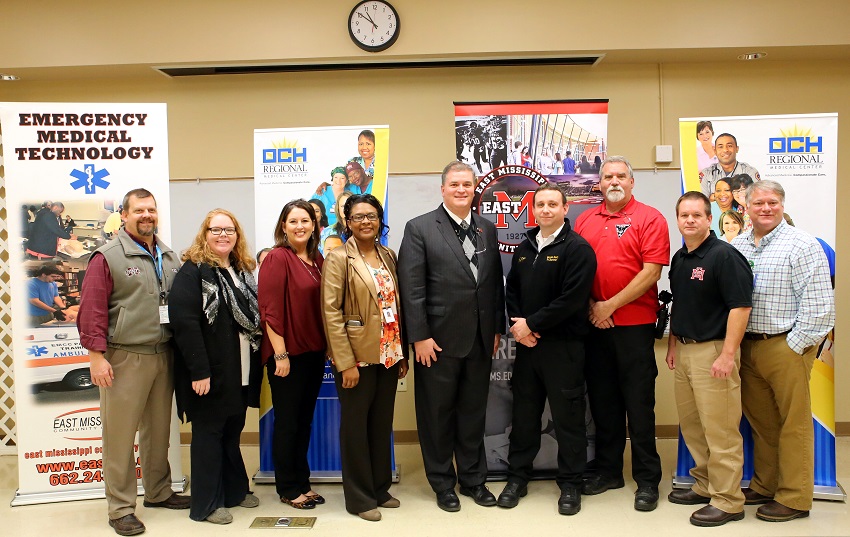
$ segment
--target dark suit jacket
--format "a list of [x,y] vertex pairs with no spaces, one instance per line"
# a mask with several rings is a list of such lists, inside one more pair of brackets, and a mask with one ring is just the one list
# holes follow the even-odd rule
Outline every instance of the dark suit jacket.
[[505,328],[504,295],[504,280],[495,226],[489,221],[472,212],[472,226],[480,232],[478,250],[487,249],[478,255],[478,278],[476,282],[461,244],[453,228],[449,215],[441,204],[436,210],[413,219],[407,223],[399,252],[399,276],[407,341],[412,342],[433,338],[447,356],[464,357],[469,355],[479,331],[485,350],[491,351],[496,333],[503,333]]

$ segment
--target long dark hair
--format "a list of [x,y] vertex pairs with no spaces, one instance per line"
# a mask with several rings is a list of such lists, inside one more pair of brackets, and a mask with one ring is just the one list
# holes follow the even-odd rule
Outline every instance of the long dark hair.
[[311,259],[315,258],[317,252],[320,239],[319,228],[314,209],[312,205],[303,199],[297,199],[289,202],[284,206],[277,221],[274,233],[275,243],[275,247],[284,247],[289,249],[294,252],[294,250],[289,243],[284,229],[284,225],[289,215],[295,208],[299,208],[307,212],[313,224],[313,231],[307,245],[307,254]]
[[327,210],[322,200],[315,198],[309,200],[309,204],[319,207],[321,215],[321,219],[319,221],[320,226],[323,228],[328,226],[329,224],[327,213]]

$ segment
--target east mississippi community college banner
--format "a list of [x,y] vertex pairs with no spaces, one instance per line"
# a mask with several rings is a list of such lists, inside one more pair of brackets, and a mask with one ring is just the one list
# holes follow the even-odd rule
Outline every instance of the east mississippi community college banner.
[[[159,235],[170,243],[167,124],[165,104],[27,103],[0,103],[12,290],[12,316],[18,445],[19,489],[12,505],[103,497],[100,412],[98,390],[90,385],[88,352],[81,346],[74,320],[88,258],[105,241],[104,224],[110,219],[127,191],[143,186],[155,195],[159,210]],[[170,461],[175,488],[183,489],[176,421],[172,420]],[[43,298],[53,306],[55,293],[67,307],[64,320],[52,319],[47,311],[29,302],[34,297]],[[44,266],[59,271],[56,283],[40,281],[35,274]],[[65,205],[60,215],[43,206],[48,201]]]
[[[835,262],[836,215],[834,203],[837,183],[837,113],[824,114],[683,118],[679,120],[683,191],[700,190],[712,197],[713,228],[716,233],[724,234],[721,217],[727,211],[737,212],[743,217],[744,231],[751,229],[743,189],[752,181],[767,179],[778,181],[786,191],[785,214],[793,219],[794,224],[819,240],[830,262],[830,269],[834,280]],[[834,396],[834,333],[830,333],[813,365],[810,384],[815,442],[815,497],[823,499],[845,499],[836,479]],[[738,152],[735,169],[711,172],[720,166],[713,148],[717,138],[727,132],[737,139]],[[687,474],[694,462],[680,436],[679,457],[674,483],[689,486],[693,479]],[[741,427],[745,449],[744,482],[749,481],[753,472],[752,447],[750,426],[744,417]],[[732,226],[727,233],[732,236],[735,232]]]
[[[455,103],[456,158],[471,165],[479,177],[472,209],[496,225],[504,273],[510,270],[512,253],[525,237],[525,233],[537,225],[531,210],[533,193],[539,184],[548,181],[556,183],[566,194],[570,203],[568,217],[572,223],[584,211],[598,207],[602,200],[598,187],[599,164],[606,158],[608,100],[505,103]],[[489,473],[495,478],[507,471],[512,402],[510,383],[516,351],[516,342],[508,335],[501,343],[492,365],[485,431],[485,446]],[[557,467],[557,443],[547,401],[541,425],[541,448],[534,462],[534,470],[542,475],[550,475]],[[588,411],[588,458],[593,459],[595,431]]]
[[[322,232],[322,247],[325,253],[342,243],[341,230],[336,227],[337,198],[348,193],[371,193],[379,200],[385,211],[385,223],[389,212],[387,193],[389,127],[380,125],[309,128],[289,128],[254,130],[254,155],[256,244],[258,249],[273,246],[274,228],[283,206],[290,200],[301,198],[312,202],[319,201],[328,218],[328,225]],[[336,481],[341,480],[341,460],[339,452],[339,404],[331,365],[327,364],[314,415],[308,458],[312,479]],[[261,394],[260,411],[260,470],[254,479],[258,482],[274,482],[272,443],[274,415],[268,383],[264,382]]]

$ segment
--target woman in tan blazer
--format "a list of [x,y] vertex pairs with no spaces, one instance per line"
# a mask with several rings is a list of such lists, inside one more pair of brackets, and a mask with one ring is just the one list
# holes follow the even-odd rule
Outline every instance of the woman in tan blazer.
[[346,201],[343,212],[348,240],[345,245],[330,252],[324,262],[322,282],[323,319],[328,343],[328,352],[335,366],[335,380],[341,406],[340,434],[343,486],[347,511],[369,521],[378,521],[382,517],[377,507],[398,508],[401,502],[389,494],[391,482],[391,435],[397,380],[404,377],[408,370],[408,348],[402,336],[395,253],[377,242],[387,229],[383,221],[383,209],[374,195],[353,195]]

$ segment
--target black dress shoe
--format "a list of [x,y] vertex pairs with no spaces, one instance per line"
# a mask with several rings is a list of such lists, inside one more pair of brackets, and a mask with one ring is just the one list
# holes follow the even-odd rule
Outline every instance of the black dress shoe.
[[598,474],[591,477],[583,482],[581,492],[585,495],[596,495],[604,492],[610,489],[616,489],[624,487],[624,480],[621,476],[617,478],[601,474]]
[[495,496],[489,491],[485,485],[481,484],[476,486],[466,487],[461,486],[459,490],[462,495],[472,497],[476,504],[487,507],[495,506],[497,503]]
[[643,486],[638,488],[635,494],[634,508],[639,511],[652,511],[656,509],[658,503],[659,495],[657,487]]
[[690,520],[691,524],[702,527],[713,527],[722,525],[730,521],[742,520],[745,515],[744,511],[736,513],[728,513],[710,505],[708,505],[692,513]]
[[766,504],[774,499],[771,497],[765,496],[749,488],[745,488],[741,490],[745,497],[745,505],[757,505]]
[[517,506],[521,497],[527,496],[527,486],[517,482],[511,482],[509,481],[499,496],[497,501],[497,505],[504,508],[512,508]]
[[565,486],[562,491],[558,501],[558,512],[563,515],[575,515],[580,511],[581,505],[581,495],[578,487]]
[[455,489],[448,489],[436,494],[437,502],[438,507],[447,512],[455,512],[459,511],[461,507],[459,499],[454,490]]
[[759,519],[770,522],[784,522],[799,518],[804,518],[809,516],[809,510],[799,510],[787,507],[773,500],[758,508],[756,515]]
[[668,501],[675,504],[688,505],[707,504],[710,502],[710,498],[701,495],[695,492],[691,489],[673,489],[668,496]]

